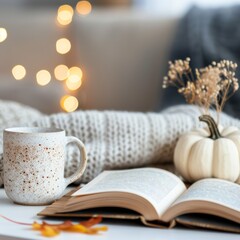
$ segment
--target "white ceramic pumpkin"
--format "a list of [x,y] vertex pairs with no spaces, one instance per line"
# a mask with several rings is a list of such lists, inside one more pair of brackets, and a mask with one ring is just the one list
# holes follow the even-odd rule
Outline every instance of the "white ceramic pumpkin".
[[238,128],[232,126],[225,128],[220,127],[218,128],[213,118],[208,115],[199,116],[199,120],[208,123],[208,129],[199,129],[185,134],[180,137],[175,148],[174,155],[174,159],[175,167],[185,180],[189,182],[193,182],[200,179],[207,178],[219,178],[235,182],[239,178],[240,172],[240,132]]

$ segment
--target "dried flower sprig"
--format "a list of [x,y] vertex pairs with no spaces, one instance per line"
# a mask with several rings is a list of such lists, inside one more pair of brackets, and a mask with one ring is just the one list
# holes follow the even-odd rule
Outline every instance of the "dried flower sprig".
[[214,62],[208,66],[204,68],[199,69],[195,69],[194,75],[190,66],[190,58],[186,58],[185,60],[176,60],[173,62],[169,61],[169,68],[168,75],[164,77],[163,84],[163,88],[173,86],[178,88],[178,92],[184,96],[187,103],[191,104],[195,104],[199,106],[202,113],[205,114],[209,114],[209,109],[215,108],[218,114],[217,123],[219,120],[219,115],[222,111],[225,104],[228,99],[237,91],[239,87],[238,80],[235,75],[237,64],[227,60],[223,60],[218,63]]

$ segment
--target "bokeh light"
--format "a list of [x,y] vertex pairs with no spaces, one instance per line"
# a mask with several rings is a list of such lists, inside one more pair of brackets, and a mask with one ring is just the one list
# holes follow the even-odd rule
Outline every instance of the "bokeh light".
[[79,89],[82,84],[82,78],[83,74],[81,69],[79,67],[73,66],[75,67],[71,67],[68,71],[68,77],[66,81],[66,85],[69,90],[73,91]]
[[2,42],[6,40],[7,36],[7,32],[5,28],[0,28],[0,42]]
[[73,91],[79,89],[82,84],[82,80],[80,79],[77,81],[76,82],[74,78],[74,81],[70,81],[73,79],[69,78],[66,80],[66,85],[69,90]]
[[26,69],[21,65],[17,65],[12,68],[12,73],[15,79],[18,80],[22,80],[26,75]]
[[72,18],[74,13],[73,9],[70,5],[64,4],[66,5],[63,5],[58,8],[57,21],[62,25],[67,25],[71,23],[72,22]]
[[42,86],[44,86],[48,84],[51,80],[51,74],[46,70],[39,70],[41,71],[37,72],[36,77],[37,83]]
[[78,104],[78,99],[76,97],[68,95],[66,95],[61,98],[60,103],[61,108],[67,112],[73,112],[78,108],[79,102]]
[[65,54],[70,51],[71,47],[71,43],[68,39],[64,38],[60,38],[62,39],[58,39],[56,43],[56,51],[60,54]]
[[76,6],[76,9],[79,14],[83,15],[87,15],[91,12],[92,8],[92,6],[90,2],[88,1],[79,1]]
[[69,70],[67,66],[62,64],[57,66],[56,66],[54,70],[54,74],[56,79],[60,81],[62,81],[66,79],[67,79],[67,78],[69,74]]
[[26,70],[24,66],[21,65],[17,65],[12,68],[12,73],[13,77],[17,80],[22,80],[26,75]]
[[81,68],[74,66],[75,67],[71,67],[68,72],[69,78],[73,79],[70,81],[75,82],[73,81],[78,82],[80,78],[81,81],[83,74]]

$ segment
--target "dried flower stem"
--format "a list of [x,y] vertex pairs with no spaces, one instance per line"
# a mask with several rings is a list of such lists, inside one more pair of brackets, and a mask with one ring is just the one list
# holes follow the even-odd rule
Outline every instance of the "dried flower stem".
[[204,68],[199,69],[195,69],[195,78],[190,65],[190,58],[186,58],[185,60],[176,60],[173,62],[169,61],[169,68],[168,75],[164,77],[163,84],[163,88],[173,86],[178,88],[178,92],[184,96],[187,103],[192,104],[198,105],[202,114],[209,114],[209,109],[215,109],[217,113],[217,123],[219,123],[220,113],[221,113],[226,102],[239,88],[238,80],[235,75],[237,64],[227,60],[223,60],[218,63],[214,62],[208,66]]

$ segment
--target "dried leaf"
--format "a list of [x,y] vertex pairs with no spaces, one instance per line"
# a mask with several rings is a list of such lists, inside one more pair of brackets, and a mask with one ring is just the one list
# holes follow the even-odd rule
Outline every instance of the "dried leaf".
[[27,223],[19,222],[12,220],[4,216],[0,215],[0,217],[1,217],[16,224],[26,225],[31,226],[33,230],[40,231],[42,236],[49,237],[53,237],[59,235],[61,231],[73,232],[77,233],[90,234],[97,234],[101,231],[106,231],[109,229],[105,226],[97,227],[92,227],[95,225],[101,222],[103,218],[99,216],[97,217],[90,218],[89,220],[74,224],[70,221],[64,221],[63,223],[57,224],[51,224],[44,221],[41,223],[39,223],[35,221],[31,224]]
[[43,225],[45,226],[42,226],[41,231],[42,236],[48,237],[52,237],[56,236],[60,234],[60,231],[55,227],[51,227],[47,225]]
[[80,224],[84,226],[90,228],[88,227],[93,227],[91,226],[98,224],[102,221],[102,217],[101,216],[97,216],[97,217],[90,218],[89,220],[80,222]]
[[46,223],[44,220],[42,224],[45,225],[53,227],[55,227],[60,230],[64,230],[69,228],[69,227],[73,226],[73,223],[72,222],[68,220],[69,221],[64,221],[63,223],[57,224],[52,224]]

